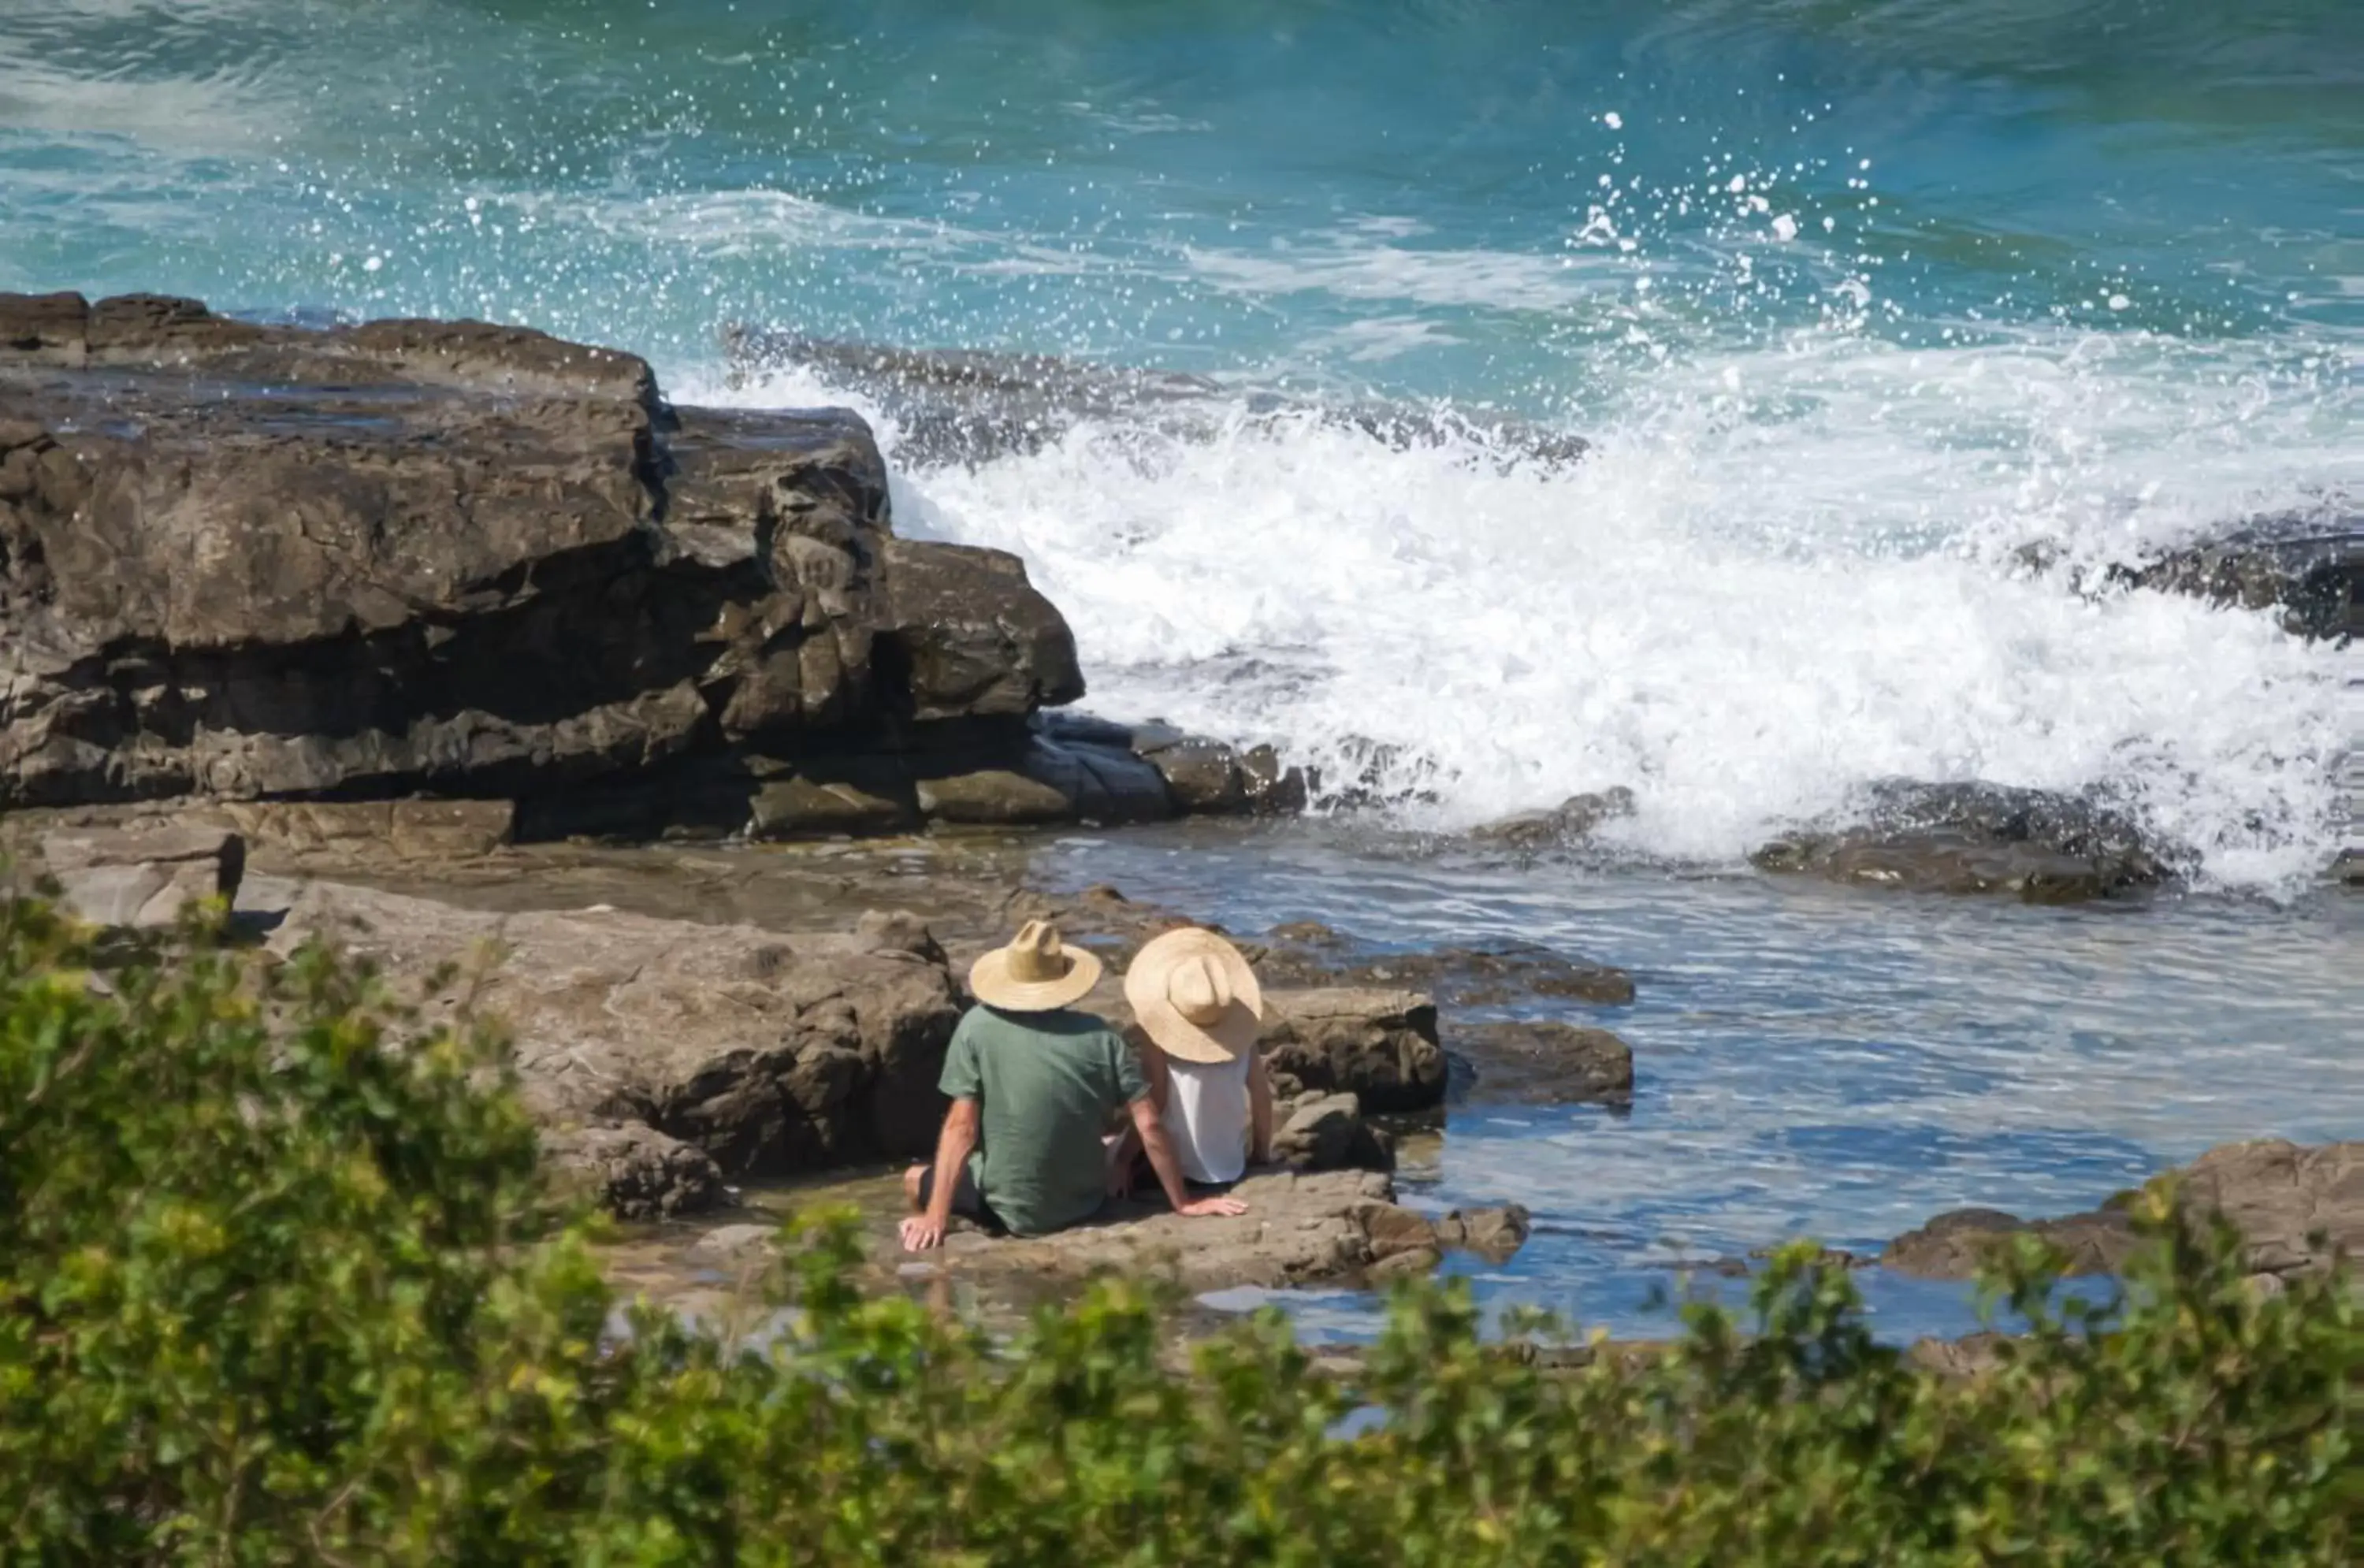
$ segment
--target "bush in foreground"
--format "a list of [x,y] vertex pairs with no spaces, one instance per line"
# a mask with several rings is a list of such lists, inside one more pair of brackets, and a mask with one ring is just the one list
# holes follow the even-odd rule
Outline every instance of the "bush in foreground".
[[1872,1341],[1846,1277],[1788,1253],[1758,1281],[1752,1322],[1691,1307],[1680,1343],[1661,1357],[1554,1376],[1479,1343],[1468,1296],[1454,1287],[1405,1288],[1355,1386],[1318,1373],[1275,1318],[1199,1348],[1177,1373],[1154,1299],[1115,1282],[995,1346],[903,1299],[865,1299],[847,1283],[856,1243],[841,1223],[808,1226],[779,1282],[783,1332],[742,1343],[617,1307],[595,1266],[586,1220],[552,1204],[535,1173],[535,1141],[481,1029],[424,1029],[378,1006],[364,977],[314,951],[274,972],[189,936],[173,957],[102,965],[88,938],[35,902],[0,905],[0,1533],[8,1560],[42,1562],[1199,1564],[2348,1562],[2360,1502],[2357,1409],[2364,1331],[2347,1289],[2325,1278],[2264,1298],[2243,1284],[2233,1239],[2154,1201],[2148,1245],[2118,1306],[2054,1309],[2046,1260],[2016,1257],[1989,1284],[2035,1326],[1991,1375],[1948,1383]]

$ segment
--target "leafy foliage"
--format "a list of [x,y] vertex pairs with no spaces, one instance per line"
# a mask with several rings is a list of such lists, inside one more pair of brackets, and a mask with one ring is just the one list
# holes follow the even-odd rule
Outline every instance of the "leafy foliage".
[[170,951],[120,960],[36,902],[0,905],[0,1551],[39,1562],[1162,1565],[2347,1562],[2360,1506],[2358,1404],[2364,1332],[2347,1286],[2326,1276],[2266,1296],[2243,1280],[2236,1239],[2153,1195],[2147,1248],[2118,1301],[2054,1307],[2053,1262],[2029,1249],[1997,1268],[1988,1288],[2034,1324],[1985,1375],[1945,1380],[1872,1339],[1848,1280],[1801,1249],[1779,1257],[1758,1282],[1751,1322],[1699,1306],[1665,1353],[1555,1373],[1483,1342],[1466,1291],[1407,1285],[1354,1381],[1321,1372],[1271,1317],[1177,1359],[1154,1295],[1112,1281],[998,1346],[904,1298],[866,1299],[848,1283],[860,1242],[843,1219],[807,1221],[784,1252],[775,1332],[737,1340],[615,1303],[597,1272],[589,1221],[552,1205],[535,1172],[535,1137],[501,1075],[497,1040],[466,1018],[432,1029],[385,1009],[364,976],[313,951],[275,971],[190,930]]

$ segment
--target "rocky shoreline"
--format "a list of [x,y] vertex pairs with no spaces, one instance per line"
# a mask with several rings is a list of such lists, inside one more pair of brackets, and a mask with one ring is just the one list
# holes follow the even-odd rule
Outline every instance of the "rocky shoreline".
[[[398,996],[433,1017],[501,1018],[552,1163],[646,1236],[678,1278],[710,1282],[760,1240],[734,1207],[750,1185],[874,1171],[928,1152],[942,1107],[934,1088],[968,960],[1024,918],[1046,915],[1115,962],[1184,917],[1104,887],[1054,899],[996,857],[1006,836],[1040,827],[1285,813],[1356,799],[1356,783],[1308,777],[1277,751],[1060,711],[1085,694],[1072,634],[1013,556],[896,535],[884,459],[853,414],[676,408],[637,357],[485,324],[390,321],[318,331],[228,319],[188,299],[0,295],[0,848],[102,923],[159,925],[194,896],[235,895],[245,932],[274,958],[316,937],[373,960]],[[1372,957],[1346,934],[1302,920],[1245,936],[1273,1003],[1264,1047],[1284,1096],[1280,1168],[1251,1181],[1252,1216],[1189,1229],[1148,1211],[1042,1243],[960,1237],[930,1274],[999,1295],[1104,1268],[1169,1273],[1193,1290],[1376,1281],[1432,1267],[1455,1248],[1500,1257],[1525,1235],[1516,1206],[1438,1218],[1399,1201],[1397,1139],[1447,1105],[1631,1104],[1634,1052],[1590,1011],[1583,1023],[1462,1017],[1518,999],[1600,1011],[1634,1001],[1634,977],[1588,957],[1522,943]],[[1763,846],[1756,867],[1854,884],[2059,902],[2141,895],[2176,882],[2181,857],[2107,804],[1992,785],[1897,781]],[[2134,571],[2117,587],[2287,605],[2296,635],[2352,637],[2360,589],[2352,524],[2298,539],[2266,529]],[[1513,856],[1578,851],[1634,804],[1612,789],[1478,830],[1472,842]],[[1943,1274],[2020,1221],[1979,1214],[1898,1240],[1888,1266]],[[2358,1161],[2341,1152],[2300,1159],[2314,1207],[2354,1232]],[[2036,1227],[2106,1269],[2124,1227],[2107,1214]],[[2229,1195],[2219,1204],[2276,1259],[2294,1253],[2284,1210]],[[2227,1156],[2213,1171],[2228,1195],[2280,1180],[2282,1155]],[[1056,394],[971,367],[933,392],[1031,400]],[[762,873],[706,844],[780,845]],[[945,415],[946,439],[1000,439],[999,427]],[[1114,982],[1087,1005],[1123,1016]],[[880,1281],[904,1281],[904,1262],[881,1251]]]
[[954,823],[1110,822],[1291,806],[1304,787],[1268,751],[1243,754],[1165,729],[1038,720],[1085,691],[1067,625],[1009,555],[895,535],[884,462],[866,426],[845,410],[759,413],[674,407],[637,357],[484,324],[392,321],[319,332],[227,319],[187,299],[0,295],[0,810],[132,801],[388,798],[415,794],[512,802],[520,837],[797,836]]

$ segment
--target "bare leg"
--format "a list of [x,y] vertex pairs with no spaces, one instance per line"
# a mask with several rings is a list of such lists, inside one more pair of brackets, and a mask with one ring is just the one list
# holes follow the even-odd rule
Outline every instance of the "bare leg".
[[930,1168],[925,1163],[909,1166],[903,1174],[902,1184],[909,1207],[916,1213],[924,1207],[921,1196],[922,1185]]

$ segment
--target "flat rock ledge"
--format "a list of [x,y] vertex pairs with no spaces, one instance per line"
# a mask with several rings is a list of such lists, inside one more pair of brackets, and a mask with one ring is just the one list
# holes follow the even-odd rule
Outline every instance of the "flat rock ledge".
[[[1114,1202],[1094,1220],[1045,1238],[995,1236],[962,1220],[936,1252],[905,1252],[890,1226],[873,1227],[871,1262],[906,1284],[944,1279],[971,1281],[991,1294],[1006,1296],[1066,1288],[1098,1274],[1166,1281],[1193,1295],[1240,1288],[1277,1289],[1316,1284],[1374,1284],[1433,1269],[1448,1251],[1465,1251],[1499,1262],[1515,1253],[1529,1233],[1528,1214],[1516,1206],[1430,1217],[1399,1204],[1392,1181],[1384,1173],[1350,1171],[1308,1173],[1275,1171],[1252,1173],[1231,1191],[1250,1207],[1240,1217],[1184,1218],[1157,1202]],[[693,1249],[708,1264],[745,1271],[768,1256],[777,1233],[770,1225],[739,1224],[710,1230]]]

